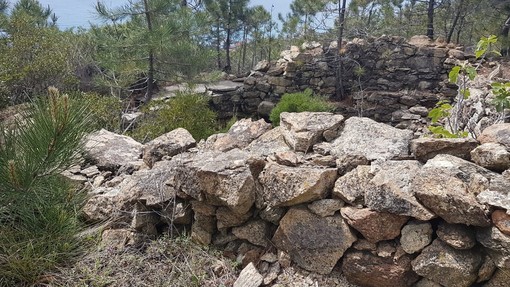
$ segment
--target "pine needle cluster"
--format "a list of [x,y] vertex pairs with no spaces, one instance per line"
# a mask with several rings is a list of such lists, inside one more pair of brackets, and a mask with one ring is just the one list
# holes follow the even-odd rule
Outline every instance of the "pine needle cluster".
[[1,129],[0,140],[0,286],[20,286],[34,284],[57,265],[70,258],[78,252],[82,244],[77,236],[82,227],[78,219],[78,212],[85,199],[84,195],[70,182],[60,175],[62,171],[79,161],[81,141],[90,126],[87,107],[65,95],[61,95],[57,89],[50,87],[48,97],[34,100],[31,108],[24,111],[12,127]]

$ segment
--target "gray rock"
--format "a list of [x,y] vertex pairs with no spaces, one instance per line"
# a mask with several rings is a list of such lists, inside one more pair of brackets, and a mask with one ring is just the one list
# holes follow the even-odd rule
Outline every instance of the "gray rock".
[[250,143],[246,149],[246,150],[255,155],[266,156],[271,155],[277,152],[283,152],[291,150],[284,140],[283,133],[283,128],[280,126],[268,131]]
[[272,102],[267,101],[263,101],[258,105],[257,110],[257,114],[261,117],[265,118],[269,118],[270,115],[272,110],[275,106],[276,105]]
[[439,284],[426,278],[422,278],[420,281],[416,282],[416,284],[412,286],[414,287],[441,287],[443,286]]
[[472,160],[479,165],[488,169],[500,172],[510,168],[510,153],[505,146],[495,143],[485,143],[473,150],[471,153]]
[[232,232],[237,238],[246,240],[251,243],[258,246],[267,247],[269,243],[268,236],[269,238],[269,223],[262,220],[255,220],[247,223],[242,226],[233,228]]
[[370,210],[371,209],[360,209],[353,207],[343,207],[341,210],[342,217],[346,220],[348,224],[357,230],[369,241],[374,243],[385,240],[391,240],[400,235],[400,231],[402,227],[407,221],[409,217],[386,213],[382,213]]
[[497,227],[493,226],[494,227],[487,227],[478,229],[476,235],[477,241],[481,243],[482,245],[488,249],[488,252],[495,264],[500,268],[506,268],[510,269],[510,236],[503,234]]
[[411,187],[411,183],[416,175],[420,170],[421,164],[417,161],[409,160],[407,161],[387,161],[379,162],[377,161],[372,164],[372,171],[376,175],[372,178],[371,183],[375,188],[368,190],[365,194],[365,203],[368,208],[377,211],[413,217],[420,220],[430,220],[436,216],[420,203],[415,197],[413,188]]
[[484,285],[482,286],[487,287],[507,287],[509,282],[510,282],[510,268],[505,268],[507,269],[497,269],[492,278]]
[[278,225],[281,218],[285,215],[286,209],[281,207],[271,207],[267,206],[261,210],[259,214],[260,218],[275,225]]
[[237,148],[242,149],[247,147],[251,142],[259,137],[271,129],[271,124],[267,123],[262,119],[254,122],[250,119],[241,119],[232,126],[227,133],[217,138],[212,146],[212,150],[227,151]]
[[493,275],[497,268],[494,262],[489,255],[484,255],[483,263],[482,264],[478,272],[478,276],[477,283],[488,281]]
[[365,206],[365,200],[364,200],[366,192],[375,188],[375,186],[371,181],[374,175],[371,172],[371,167],[366,165],[361,165],[359,166],[338,179],[335,184],[332,194],[333,198],[339,198],[348,203],[352,205]]
[[242,225],[244,223],[250,219],[252,215],[251,211],[245,214],[238,214],[233,212],[233,211],[226,207],[219,207],[216,211],[217,224],[217,228],[220,229],[228,228]]
[[264,203],[271,207],[286,206],[291,206],[320,199],[325,198],[331,190],[337,177],[337,173],[336,169],[324,169],[309,167],[288,167],[275,164],[269,162],[259,176],[259,181],[262,186],[262,191],[261,193]]
[[184,155],[178,159],[174,157],[171,162],[175,162],[176,166],[172,174],[172,178],[167,183],[176,190],[199,201],[203,201],[210,205],[225,206],[229,208],[234,212],[238,214],[245,214],[249,211],[255,200],[256,187],[254,178],[250,169],[250,164],[257,164],[252,161],[250,154],[236,149],[224,153],[215,151],[202,152],[197,154],[190,154]]
[[186,130],[182,128],[179,128],[160,136],[153,140],[145,144],[143,148],[143,160],[149,167],[153,166],[155,162],[159,161],[165,156],[171,157],[175,155],[183,152],[191,148],[196,146],[196,142],[192,135]]
[[403,249],[406,253],[411,254],[415,253],[421,250],[427,246],[432,242],[432,236],[433,232],[431,224],[428,222],[411,221],[406,225],[402,228],[400,242]]
[[283,134],[286,141],[290,147],[296,151],[307,152],[317,143],[324,140],[330,141],[337,137],[344,117],[340,115],[335,115],[331,113],[318,112],[289,113],[285,112],[280,114],[280,124],[283,128]]
[[236,287],[258,287],[263,283],[264,277],[260,274],[256,268],[253,263],[250,263],[242,270],[239,276],[236,281],[235,281],[233,286]]
[[450,155],[438,155],[433,159],[429,160],[418,173],[413,182],[413,188],[416,195],[420,202],[436,214],[448,222],[479,226],[486,226],[490,225],[486,207],[478,202],[476,194],[488,188],[489,186],[489,179],[494,176],[491,172],[480,167],[472,163]]
[[334,215],[336,211],[338,211],[343,207],[345,203],[343,201],[335,199],[321,199],[323,200],[318,200],[308,205],[308,209],[314,213],[322,217],[330,216]]
[[386,159],[405,158],[409,157],[409,143],[413,136],[413,132],[408,130],[403,130],[397,129],[385,124],[379,123],[367,118],[351,117],[345,121],[345,126],[340,136],[333,143],[331,153],[339,157],[343,156],[354,157],[363,157],[370,161],[378,159]]
[[283,250],[288,253],[294,262],[299,266],[309,271],[316,272],[322,274],[329,274],[347,249],[356,241],[356,237],[351,231],[346,223],[338,214],[330,217],[321,217],[312,213],[305,208],[291,208],[282,219],[278,228],[272,240],[279,250]]
[[143,145],[130,137],[116,134],[103,129],[101,130],[90,134],[86,137],[84,146],[85,152],[85,157],[95,164],[101,169],[117,169],[122,166],[130,164],[132,162],[137,161],[140,157]]
[[411,151],[415,158],[421,161],[426,161],[434,157],[439,154],[448,154],[468,160],[471,158],[470,152],[477,147],[478,143],[476,140],[469,138],[419,138],[411,141]]
[[502,123],[500,124],[495,124],[490,126],[483,130],[482,134],[478,138],[481,144],[490,143],[496,143],[501,144],[510,149],[510,123]]
[[476,239],[475,234],[471,228],[467,226],[459,224],[450,224],[446,222],[441,222],[438,227],[437,234],[440,239],[447,244],[456,249],[469,249],[473,248],[476,244]]
[[270,62],[266,60],[262,60],[257,63],[253,69],[255,71],[266,72],[270,67]]
[[482,257],[479,251],[475,250],[458,250],[451,247],[439,240],[435,240],[431,245],[424,249],[420,255],[416,259],[412,261],[413,270],[419,275],[447,287],[469,287],[475,282],[478,276],[478,270],[482,263]]

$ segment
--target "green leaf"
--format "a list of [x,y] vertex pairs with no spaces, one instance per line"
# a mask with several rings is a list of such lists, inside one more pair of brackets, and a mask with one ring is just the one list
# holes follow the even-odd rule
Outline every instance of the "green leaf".
[[457,82],[458,76],[460,72],[461,68],[460,66],[454,66],[450,72],[449,73],[449,81],[452,83],[456,84]]
[[466,73],[467,73],[470,80],[473,81],[477,75],[476,69],[474,67],[470,66],[466,67]]
[[468,89],[460,89],[459,92],[463,95],[464,99],[468,99],[470,96],[470,90]]
[[458,138],[459,136],[450,132],[443,127],[441,126],[429,126],[428,129],[434,134],[440,136],[438,137],[447,138]]

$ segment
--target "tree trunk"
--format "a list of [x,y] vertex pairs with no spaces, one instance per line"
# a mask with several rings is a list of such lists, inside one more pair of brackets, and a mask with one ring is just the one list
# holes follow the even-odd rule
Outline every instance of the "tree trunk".
[[451,39],[456,28],[457,24],[459,20],[464,7],[464,0],[460,0],[458,7],[457,6],[455,17],[447,37],[446,42],[449,43],[451,42]]
[[216,30],[216,43],[217,61],[217,66],[220,71],[222,69],[221,58],[221,43],[220,24],[220,20],[218,17],[217,21]]
[[[154,51],[151,43],[149,43],[148,54],[148,62],[147,85],[147,89],[145,97],[145,103],[150,103],[154,89]],[[147,26],[149,33],[150,38],[153,31],[152,22],[152,17],[150,9],[149,10],[148,0],[144,0],[144,7],[147,24]]]
[[247,38],[248,30],[247,25],[246,24],[243,30],[243,38],[242,55],[242,70],[243,72],[245,68],[246,56],[247,42]]
[[254,34],[253,40],[254,38],[253,51],[251,64],[251,68],[253,68],[255,66],[255,62],[257,51],[257,47],[258,41],[256,36],[255,35],[258,35],[258,29],[256,26],[255,28]]
[[344,99],[343,74],[343,63],[341,58],[342,48],[342,44],[343,34],[345,26],[345,16],[346,0],[341,0],[343,1],[339,1],[339,10],[338,33],[338,42],[337,44],[338,50],[336,54],[336,59],[338,66],[336,73],[336,97],[341,100]]
[[231,28],[232,20],[232,0],[229,0],[229,9],[227,18],[226,35],[225,47],[226,57],[226,63],[224,68],[224,72],[229,73],[231,72],[231,65],[230,52],[231,40],[232,26]]
[[501,54],[505,56],[508,56],[510,47],[509,48],[509,43],[508,39],[510,30],[510,15],[506,20],[502,27],[501,32],[500,30],[500,35],[503,41],[502,40],[502,45]]
[[429,39],[433,40],[434,36],[434,12],[435,0],[429,0],[427,13],[428,17],[427,34],[427,35],[429,38]]

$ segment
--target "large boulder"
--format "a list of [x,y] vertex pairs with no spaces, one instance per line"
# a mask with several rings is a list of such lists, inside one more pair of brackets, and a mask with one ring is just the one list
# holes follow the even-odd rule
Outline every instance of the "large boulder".
[[428,161],[418,173],[413,182],[413,188],[417,198],[428,208],[441,217],[449,223],[458,223],[477,226],[490,226],[487,207],[479,202],[476,197],[477,194],[490,188],[491,179],[497,177],[497,175],[485,169],[465,160],[449,155],[439,155]]
[[250,164],[256,164],[256,161],[251,161],[251,155],[245,152],[235,149],[224,153],[216,151],[210,151],[193,154],[183,154],[183,156],[178,158],[172,158],[176,163],[176,168],[172,180],[168,183],[178,191],[197,200],[202,201],[215,206],[225,206],[229,208],[234,212],[240,214],[246,214],[254,203],[255,199],[256,188],[255,181],[250,169]]
[[292,167],[284,166],[272,163],[268,163],[259,176],[259,181],[263,187],[261,193],[264,204],[271,207],[280,206],[291,206],[324,198],[329,194],[337,178],[337,170],[333,168],[297,167]]
[[502,123],[500,124],[495,124],[484,129],[482,133],[478,138],[481,144],[488,143],[498,143],[510,148],[510,123]]
[[283,134],[289,146],[296,151],[305,152],[309,151],[313,146],[315,144],[321,141],[331,141],[337,137],[342,123],[345,118],[341,115],[336,115],[331,113],[321,112],[311,112],[291,113],[283,112],[280,116],[280,124],[283,128]]
[[471,151],[471,156],[473,161],[479,165],[488,169],[500,172],[510,168],[510,153],[504,145],[496,143],[486,143],[481,145],[475,149]]
[[237,148],[242,149],[248,146],[251,142],[259,137],[271,129],[271,124],[267,123],[262,119],[256,121],[252,121],[252,119],[241,119],[234,124],[225,135],[219,136],[213,144],[212,146],[212,150],[227,151]]
[[139,160],[143,146],[142,144],[127,136],[119,135],[108,131],[104,129],[100,130],[90,134],[86,137],[84,146],[85,152],[85,157],[101,169],[115,170],[122,166],[125,166]]
[[375,188],[366,191],[364,200],[367,207],[375,211],[384,212],[413,217],[422,220],[430,220],[436,216],[420,203],[415,197],[411,184],[416,174],[420,171],[421,165],[418,161],[410,160],[404,161],[390,161],[376,162],[372,163],[372,171],[375,175],[370,182]]
[[431,245],[424,249],[420,255],[416,259],[412,261],[413,270],[419,275],[429,279],[446,287],[468,287],[477,281],[478,271],[482,263],[482,256],[480,252],[476,250],[458,250],[451,247],[437,239]]
[[376,212],[366,208],[360,209],[353,207],[345,207],[341,209],[342,218],[345,218],[348,224],[357,230],[370,242],[374,243],[379,241],[395,239],[400,233],[402,226],[406,223],[409,218],[408,217],[387,213]]
[[192,135],[186,130],[182,128],[179,128],[160,136],[153,140],[145,144],[143,148],[143,160],[149,167],[153,166],[155,162],[159,161],[165,156],[171,157],[177,154],[184,152],[190,148],[196,146],[196,142]]
[[339,157],[346,156],[355,158],[362,157],[370,161],[378,159],[384,159],[409,158],[409,145],[414,133],[409,130],[401,130],[382,123],[379,123],[367,118],[351,117],[345,121],[343,130],[340,135],[333,143],[331,153]]
[[329,274],[347,249],[356,241],[356,237],[339,214],[329,217],[321,217],[314,214],[305,208],[298,207],[296,208],[291,208],[281,220],[278,228],[272,240],[278,249],[286,251],[297,265],[309,271],[316,272],[322,274]]
[[477,147],[478,143],[476,140],[469,138],[419,138],[411,141],[411,151],[415,158],[421,161],[426,161],[434,157],[439,154],[448,154],[459,157],[468,160],[471,158],[470,152]]

